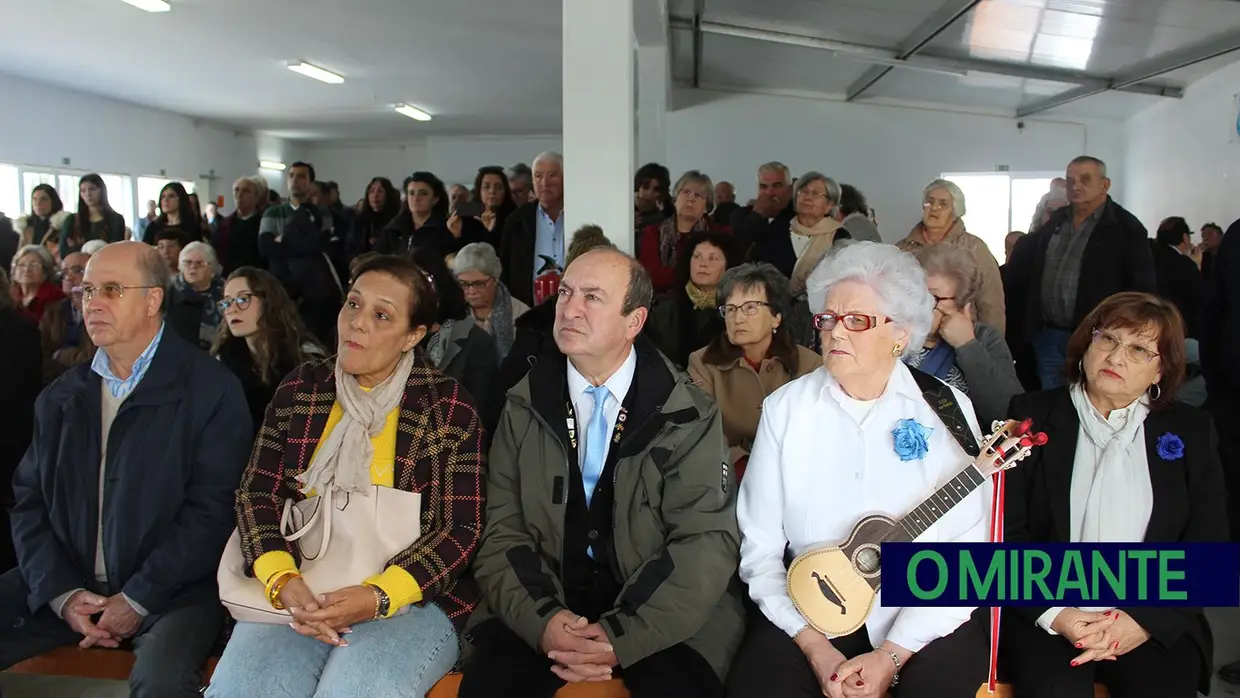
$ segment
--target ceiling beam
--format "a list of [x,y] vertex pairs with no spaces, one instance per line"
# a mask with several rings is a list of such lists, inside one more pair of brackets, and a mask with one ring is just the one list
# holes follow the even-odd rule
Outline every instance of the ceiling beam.
[[[1170,51],[1138,63],[1114,76],[1104,85],[1083,86],[1021,107],[1016,111],[1019,118],[1032,115],[1110,90],[1137,92],[1137,88],[1150,86],[1145,81],[1204,61],[1240,50],[1240,31],[1232,30],[1207,39],[1201,43]],[[1182,96],[1182,89],[1179,94],[1158,96]],[[1160,94],[1146,90],[1143,94]]]
[[[693,39],[693,57],[692,84],[694,88],[700,87],[701,79],[701,74],[703,58],[703,36],[702,21],[705,8],[705,0],[694,0],[694,15],[692,19]],[[668,18],[670,22],[673,18]]]
[[[896,54],[896,59],[905,60],[914,55],[976,6],[982,0],[949,0],[931,15],[907,37],[901,42]],[[848,87],[845,101],[851,101],[862,94],[889,73],[893,67],[876,65],[869,69]]]
[[1099,89],[1110,89],[1175,98],[1182,98],[1182,89],[1175,85],[1127,81],[1121,86],[1115,78],[1060,68],[969,58],[942,57],[920,54],[900,59],[897,51],[881,47],[699,19],[694,19],[672,16],[669,23],[675,29],[689,29],[700,33],[735,37],[822,50],[840,58],[859,61],[876,65],[963,76],[975,72],[1043,81],[1058,82]]

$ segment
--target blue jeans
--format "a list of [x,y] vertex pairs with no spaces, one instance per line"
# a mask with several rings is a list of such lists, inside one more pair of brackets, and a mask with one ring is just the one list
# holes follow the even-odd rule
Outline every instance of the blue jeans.
[[1041,385],[1041,389],[1046,390],[1063,386],[1066,382],[1065,375],[1065,367],[1067,346],[1071,333],[1067,331],[1047,327],[1043,327],[1032,339],[1032,344],[1035,355],[1038,375]]
[[405,614],[388,619],[356,624],[347,638],[348,646],[337,648],[297,633],[287,625],[238,623],[214,672],[206,695],[210,698],[325,698],[365,696],[423,698],[436,682],[451,670],[460,654],[456,631],[448,617],[432,602],[421,606],[411,606]]

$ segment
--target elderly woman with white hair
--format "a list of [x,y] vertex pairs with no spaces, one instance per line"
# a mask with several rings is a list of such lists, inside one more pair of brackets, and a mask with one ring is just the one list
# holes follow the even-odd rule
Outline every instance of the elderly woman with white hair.
[[[881,697],[898,682],[899,698],[972,696],[987,677],[988,647],[985,624],[972,618],[974,608],[907,608],[884,605],[881,589],[860,630],[832,638],[812,627],[789,595],[787,561],[813,548],[843,544],[863,517],[877,513],[900,520],[973,461],[964,446],[980,438],[969,399],[959,391],[906,366],[900,359],[921,346],[931,327],[933,304],[924,273],[914,258],[887,244],[853,243],[828,256],[809,277],[808,288],[815,326],[821,334],[825,369],[800,377],[766,399],[738,502],[738,520],[742,536],[740,574],[757,608],[730,676],[729,695],[748,696],[769,694],[772,675],[780,677],[780,696]],[[915,539],[936,542],[981,542],[988,539],[992,488],[986,479]]]
[[455,257],[453,272],[470,309],[470,313],[476,325],[495,337],[500,362],[512,347],[515,336],[515,320],[530,310],[529,306],[513,297],[501,281],[502,265],[493,247],[487,243],[472,243],[462,247]]
[[218,304],[223,297],[224,281],[221,275],[222,268],[214,249],[207,243],[195,241],[182,248],[179,255],[179,272],[174,279],[166,317],[169,325],[182,337],[204,350],[210,349],[218,333],[218,329],[222,321],[222,314]]
[[979,269],[980,277],[975,306],[978,321],[996,328],[1002,335],[1006,329],[1004,290],[999,265],[985,241],[967,232],[963,220],[966,210],[964,194],[956,183],[937,178],[923,189],[922,219],[912,230],[908,236],[895,244],[902,250],[912,252],[921,247],[939,244],[946,244],[965,249],[972,255]]

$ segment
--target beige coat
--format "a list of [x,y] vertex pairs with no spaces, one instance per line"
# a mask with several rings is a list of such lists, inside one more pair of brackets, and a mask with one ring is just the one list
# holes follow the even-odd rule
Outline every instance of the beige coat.
[[[1002,336],[1005,332],[1005,297],[998,263],[985,242],[980,238],[965,231],[963,224],[958,221],[939,244],[947,244],[961,248],[973,255],[979,271],[980,281],[975,297],[975,321],[995,327]],[[899,249],[910,252],[928,244],[924,236],[923,224],[919,223],[906,238],[895,244]]]
[[766,358],[757,372],[741,357],[725,365],[708,364],[704,360],[705,348],[692,353],[689,359],[688,371],[695,384],[716,400],[723,418],[723,430],[729,446],[733,463],[748,455],[753,443],[760,420],[762,401],[776,390],[796,378],[809,374],[823,365],[821,355],[798,345],[798,369],[794,377],[781,359]]

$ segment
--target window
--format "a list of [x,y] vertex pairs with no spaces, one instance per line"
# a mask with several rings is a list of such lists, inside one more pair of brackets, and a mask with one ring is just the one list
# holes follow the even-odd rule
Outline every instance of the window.
[[1005,259],[1004,238],[1013,230],[1026,231],[1040,200],[1049,191],[1051,180],[1059,174],[1036,173],[1020,174],[998,173],[961,173],[957,174],[944,174],[943,178],[958,185],[964,194],[966,202],[966,214],[963,218],[967,230],[984,241],[1001,265]]
[[15,166],[0,163],[0,211],[11,218],[15,218],[22,213],[19,169]]

